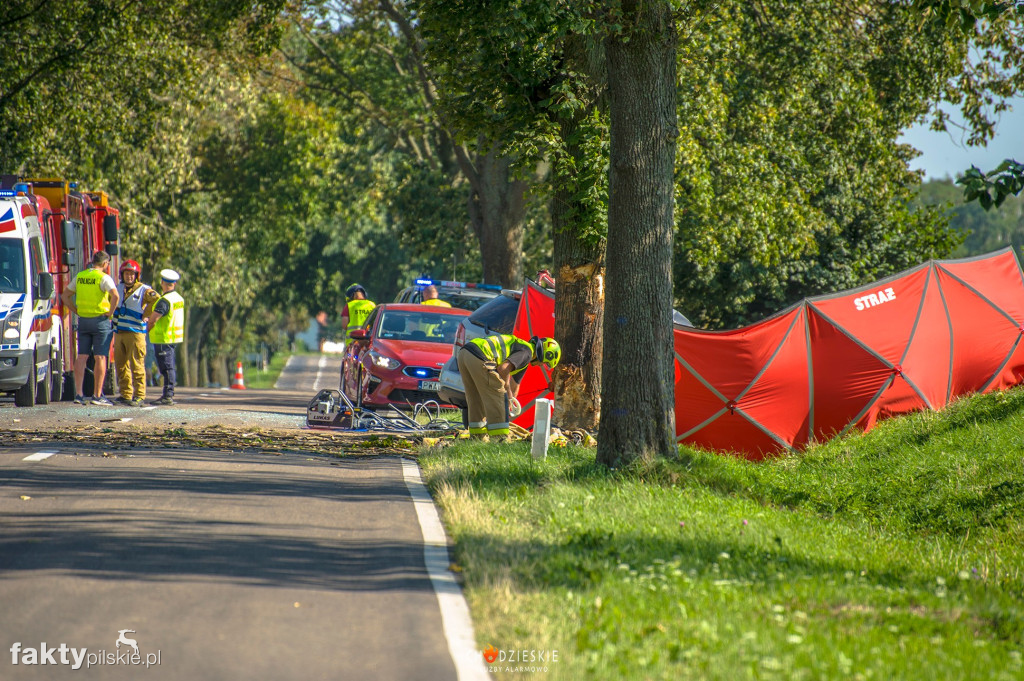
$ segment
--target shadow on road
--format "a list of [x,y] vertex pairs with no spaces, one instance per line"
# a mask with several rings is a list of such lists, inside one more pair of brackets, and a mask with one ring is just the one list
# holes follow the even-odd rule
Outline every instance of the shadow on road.
[[[266,473],[148,468],[129,470],[52,468],[0,470],[0,487],[33,497],[31,504],[47,504],[47,498],[56,498],[62,511],[0,513],[0,577],[12,578],[11,571],[47,570],[109,580],[221,580],[256,585],[366,591],[431,591],[431,583],[423,568],[423,549],[418,532],[388,532],[388,521],[416,522],[403,479],[375,477],[364,480],[306,475],[295,467],[285,471],[276,466]],[[184,508],[180,501],[183,494],[202,501],[202,508]],[[139,512],[133,498],[142,493],[150,510]],[[359,461],[360,466],[388,465],[385,459]],[[380,507],[395,509],[395,518],[380,518]]]

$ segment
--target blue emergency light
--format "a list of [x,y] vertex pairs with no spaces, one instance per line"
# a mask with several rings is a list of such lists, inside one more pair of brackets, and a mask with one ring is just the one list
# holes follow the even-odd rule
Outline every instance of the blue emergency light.
[[14,190],[6,189],[2,189],[0,192],[0,198],[12,198],[17,196],[17,192]]
[[418,368],[413,370],[414,375],[419,378],[428,378],[429,374],[428,370]]
[[435,280],[427,278],[417,278],[414,283],[420,287],[424,287],[434,285],[448,288],[477,289],[501,291],[502,287],[498,285],[492,285],[480,283],[472,283],[444,280]]

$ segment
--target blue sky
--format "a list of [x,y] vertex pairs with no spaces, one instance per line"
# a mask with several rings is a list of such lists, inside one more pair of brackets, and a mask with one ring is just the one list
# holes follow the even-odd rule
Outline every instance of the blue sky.
[[[967,147],[958,129],[951,128],[950,132],[938,133],[929,130],[926,123],[906,130],[900,141],[909,143],[922,152],[921,156],[911,162],[911,169],[925,169],[926,179],[954,178],[972,165],[978,166],[982,171],[991,171],[1006,157],[1024,161],[1024,98],[1016,98],[1011,111],[1003,112],[996,126],[996,137],[985,147]],[[954,112],[947,107],[946,111]]]

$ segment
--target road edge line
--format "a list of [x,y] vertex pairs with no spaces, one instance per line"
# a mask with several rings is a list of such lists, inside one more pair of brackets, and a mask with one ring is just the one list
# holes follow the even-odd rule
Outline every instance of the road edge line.
[[285,372],[296,356],[297,355],[291,354],[288,358],[281,372],[278,376],[277,380],[275,380],[274,389],[280,389],[278,383],[279,385],[280,378]]
[[459,584],[450,570],[446,535],[435,505],[421,477],[418,465],[415,461],[403,458],[402,462],[404,479],[414,505],[424,542],[424,561],[440,607],[443,630],[459,681],[471,681],[490,678],[476,645],[472,622],[468,607]]

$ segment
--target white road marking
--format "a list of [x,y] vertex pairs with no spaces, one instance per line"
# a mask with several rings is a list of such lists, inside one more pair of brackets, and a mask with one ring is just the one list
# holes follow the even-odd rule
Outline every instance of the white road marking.
[[458,583],[450,570],[446,536],[435,506],[420,476],[418,464],[403,458],[402,463],[405,482],[412,498],[424,540],[424,556],[425,564],[438,600],[442,617],[442,626],[459,681],[473,681],[490,678],[480,652],[476,648],[472,622],[467,604]]
[[297,355],[290,355],[277,380],[274,385],[274,389],[281,389],[279,385],[281,377],[286,375],[290,366],[291,366]]
[[327,360],[327,356],[322,354],[318,363],[318,369],[317,373],[316,378],[313,385],[313,392],[319,392],[319,385],[323,371],[326,366]]
[[31,461],[35,462],[42,461],[56,454],[58,452],[49,452],[43,451],[35,453],[24,458],[23,461]]

